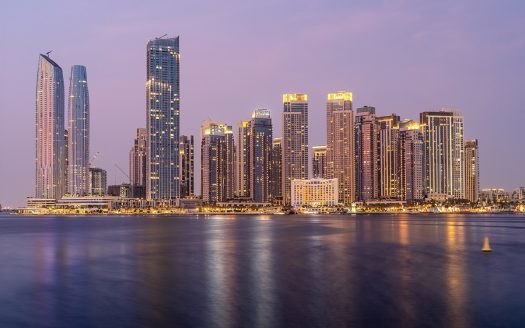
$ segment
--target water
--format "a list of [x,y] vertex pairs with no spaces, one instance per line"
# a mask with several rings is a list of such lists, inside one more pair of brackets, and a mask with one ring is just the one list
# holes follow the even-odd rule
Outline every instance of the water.
[[[0,217],[0,327],[322,327],[364,326],[369,327],[515,327],[525,326],[525,216],[416,216],[383,215],[379,216],[256,216],[160,217],[76,217],[52,218]],[[494,252],[486,255],[480,251],[485,233],[489,235]]]

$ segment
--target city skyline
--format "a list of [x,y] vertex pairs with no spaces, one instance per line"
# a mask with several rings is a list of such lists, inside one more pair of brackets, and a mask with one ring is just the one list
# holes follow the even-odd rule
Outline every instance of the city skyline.
[[[513,166],[523,160],[510,149],[520,146],[516,144],[517,123],[521,114],[513,103],[521,101],[521,95],[515,91],[521,80],[514,77],[514,83],[506,83],[506,90],[489,87],[489,77],[482,75],[491,72],[491,67],[507,65],[477,54],[467,66],[472,72],[476,66],[490,67],[477,75],[457,78],[453,65],[441,74],[429,75],[427,87],[419,87],[417,94],[408,92],[421,82],[415,69],[419,64],[423,73],[428,67],[419,62],[407,70],[403,85],[395,85],[396,69],[386,70],[382,77],[387,81],[376,84],[378,71],[373,69],[370,62],[365,61],[363,70],[352,71],[359,56],[351,53],[347,63],[337,56],[333,62],[339,66],[344,65],[349,77],[338,78],[334,66],[323,59],[313,69],[318,78],[312,79],[300,70],[290,70],[285,78],[277,73],[289,59],[290,48],[279,49],[270,58],[276,66],[263,74],[261,82],[249,81],[246,89],[235,88],[245,81],[239,69],[257,60],[244,50],[238,54],[245,60],[236,63],[234,58],[221,57],[222,62],[233,66],[233,75],[224,86],[200,99],[201,85],[210,83],[219,68],[209,71],[210,66],[204,63],[204,54],[210,46],[197,41],[205,34],[192,33],[185,27],[170,26],[167,22],[153,26],[147,26],[135,36],[126,29],[110,32],[127,38],[133,49],[143,49],[146,40],[165,32],[182,35],[184,54],[183,63],[188,63],[183,70],[182,87],[184,94],[181,105],[182,111],[186,107],[188,111],[182,114],[182,133],[197,136],[200,123],[209,116],[213,119],[235,124],[239,115],[245,117],[251,108],[270,108],[275,128],[280,126],[279,103],[282,92],[297,91],[309,94],[310,117],[318,117],[323,111],[324,95],[331,90],[346,89],[352,90],[355,100],[354,109],[366,105],[374,106],[381,115],[395,112],[402,118],[417,119],[417,113],[448,107],[460,108],[467,123],[465,139],[479,138],[481,159],[481,188],[502,186],[510,190],[520,185],[523,178]],[[69,43],[56,46],[56,40],[50,36],[26,49],[20,57],[12,60],[22,78],[16,84],[21,90],[12,90],[2,76],[2,114],[8,114],[9,120],[2,119],[2,152],[17,157],[16,163],[8,163],[3,155],[0,172],[2,179],[0,202],[4,205],[21,206],[32,189],[32,127],[35,63],[35,54],[52,49],[51,57],[65,69],[79,62],[90,70],[90,98],[92,113],[92,153],[102,153],[93,165],[110,170],[108,180],[112,183],[127,180],[114,167],[114,162],[124,167],[127,161],[127,155],[136,127],[144,127],[144,65],[143,50],[137,52],[125,50],[131,61],[124,59],[121,66],[109,59],[112,53],[101,54],[99,63],[96,56],[81,45],[80,49],[87,54],[83,55],[68,47],[79,45],[73,40],[65,40]],[[463,52],[453,54],[455,59],[442,53],[444,62],[458,65],[474,54],[475,45],[467,43]],[[324,122],[310,126],[310,145],[324,144]],[[505,46],[519,47],[518,56],[524,48],[519,44],[512,43],[512,36],[503,40],[496,38],[498,31],[485,37],[498,39],[499,43],[490,42],[500,54]],[[299,20],[295,33],[300,32],[307,25],[301,24],[306,12],[319,9],[313,4],[293,17]],[[370,13],[375,17],[384,12],[379,4],[369,8],[358,8],[357,13]],[[508,9],[494,12],[509,19],[502,28],[517,27]],[[516,118],[505,122],[493,120],[491,115],[498,110]],[[435,40],[436,46],[447,45],[452,38],[430,28],[430,32],[446,39]],[[473,8],[455,8],[456,13],[437,13],[440,18],[457,15]],[[210,99],[214,99],[213,107],[220,110],[221,114],[202,106]],[[227,44],[234,49],[242,44],[242,35]],[[362,35],[380,34],[364,24]],[[409,12],[425,16],[426,10],[417,7]],[[518,65],[511,77],[520,75],[524,67]],[[428,60],[436,58],[427,53],[415,56]],[[472,22],[461,31],[467,32],[478,23]],[[343,6],[340,14],[349,14],[349,6]],[[386,63],[385,58],[378,56],[380,68]],[[305,53],[303,65],[313,57]],[[8,7],[6,12],[17,12],[17,7]],[[264,88],[271,81],[278,81],[277,85]],[[475,18],[484,16],[480,11],[474,11]],[[130,71],[116,79],[124,68]],[[312,40],[319,45],[324,44],[320,38]],[[107,135],[106,131],[119,131],[116,135]],[[358,34],[355,43],[365,42]],[[374,76],[375,80],[366,78],[365,72]],[[444,66],[440,61],[435,61],[436,68]],[[19,173],[17,178],[8,176],[13,172]],[[8,42],[12,35],[1,35]],[[99,41],[103,46],[107,39],[103,37]],[[488,11],[491,7],[484,3],[483,8]],[[204,71],[196,74],[198,65]],[[7,67],[7,78],[13,76]],[[398,63],[402,66],[407,63],[401,59]],[[233,95],[242,91],[242,98]],[[2,54],[10,60],[12,54]],[[285,24],[277,18],[278,26]],[[327,26],[326,19],[319,24]],[[384,25],[378,27],[384,34]],[[80,32],[89,35],[89,29]],[[274,134],[280,137],[278,127]],[[11,136],[16,138],[15,148]],[[107,113],[107,121],[101,121]],[[234,90],[225,93],[226,88]],[[396,51],[391,54],[396,59]],[[256,26],[249,26],[257,31]],[[502,158],[506,161],[495,161]]]

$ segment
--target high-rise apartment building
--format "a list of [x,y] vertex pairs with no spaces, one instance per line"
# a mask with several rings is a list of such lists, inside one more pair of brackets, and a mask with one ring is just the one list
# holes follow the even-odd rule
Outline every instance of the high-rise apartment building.
[[178,167],[179,161],[179,135],[180,97],[179,89],[180,77],[180,62],[179,37],[174,38],[157,38],[148,42],[147,47],[147,81],[146,85],[147,107],[147,129],[148,133],[147,156],[147,171],[146,198],[152,200],[170,200],[179,197],[179,171]]
[[68,158],[67,178],[68,184],[68,193],[72,195],[81,196],[90,194],[89,185],[89,154],[90,132],[90,116],[89,97],[86,67],[81,65],[74,65],[71,69],[68,104],[68,144],[67,148]]
[[107,184],[107,173],[105,170],[98,168],[89,168],[89,184],[90,194],[97,196],[102,196],[106,194]]
[[377,148],[377,129],[375,108],[368,106],[357,108],[355,120],[355,150],[356,184],[356,196],[357,200],[366,202],[372,200],[377,199],[379,194],[378,181],[378,171],[377,167],[378,163]]
[[409,120],[405,120],[400,123],[399,136],[400,170],[400,199],[410,202],[418,201],[424,199],[424,191],[423,160],[424,156],[423,141],[423,135],[420,129],[419,123]]
[[65,189],[64,193],[67,194],[69,193],[68,188],[69,184],[68,181],[69,161],[68,163],[69,155],[69,133],[67,129],[65,129],[64,132],[64,146],[65,150],[64,152],[65,162],[64,166],[65,168],[64,177],[64,181]]
[[251,132],[250,121],[243,121],[238,124],[237,128],[236,161],[236,168],[235,195],[238,197],[250,197],[250,180],[251,176],[250,157],[250,141],[251,139],[250,134]]
[[283,94],[283,109],[282,130],[282,189],[283,203],[290,206],[291,188],[291,181],[295,179],[308,179],[308,173],[308,100],[306,94],[295,93],[297,94]]
[[384,199],[397,199],[400,195],[400,171],[399,136],[399,124],[400,120],[399,116],[393,114],[376,118],[377,130],[377,139],[378,173],[378,188],[379,198]]
[[234,180],[234,157],[235,153],[232,127],[222,123],[207,121],[201,126],[201,186],[202,198],[204,202],[209,203],[223,202],[233,198]]
[[194,186],[194,139],[193,135],[187,136],[181,135],[179,139],[179,159],[180,181],[180,196],[181,198],[195,195]]
[[273,203],[280,203],[282,200],[282,144],[282,138],[274,138],[272,142],[272,151],[270,168],[270,198]]
[[424,161],[425,187],[427,196],[431,198],[436,197],[443,197],[460,199],[464,199],[464,143],[463,118],[459,112],[450,110],[443,110],[435,112],[424,112],[420,114],[420,122],[424,138],[424,146],[425,152]]
[[465,166],[464,170],[465,180],[465,199],[466,199],[472,202],[477,202],[479,199],[479,155],[478,140],[478,139],[465,141],[464,158],[464,162]]
[[147,136],[147,129],[143,128],[138,128],[136,132],[136,137],[133,145],[130,151],[130,183],[133,187],[140,186],[145,187],[147,181],[146,177],[147,167],[146,163],[147,151],[147,145],[148,141]]
[[35,124],[36,136],[36,157],[35,159],[36,169],[35,198],[59,199],[65,194],[66,188],[65,180],[66,162],[64,127],[64,88],[63,73],[61,67],[46,55],[40,55],[37,74],[36,93],[36,120]]
[[354,145],[354,120],[352,106],[352,93],[348,91],[339,91],[341,92],[329,93],[327,97],[327,176],[329,179],[336,178],[338,181],[339,202],[347,206],[355,201],[355,168]]
[[270,201],[270,173],[272,150],[272,141],[273,137],[272,122],[269,109],[257,109],[252,113],[252,117],[249,124],[250,129],[249,138],[249,151],[250,185],[249,189],[251,198],[254,202],[263,203]]
[[313,178],[327,178],[327,148],[324,144],[323,146],[313,146],[312,148],[313,152],[312,157],[312,166]]

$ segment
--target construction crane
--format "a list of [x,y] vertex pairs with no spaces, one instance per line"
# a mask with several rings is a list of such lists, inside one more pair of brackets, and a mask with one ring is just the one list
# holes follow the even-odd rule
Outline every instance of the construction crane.
[[125,172],[122,168],[115,163],[116,164],[114,164],[117,169],[126,177],[127,177],[130,183],[131,183],[131,179],[130,176],[126,173]]
[[165,34],[159,37],[157,37],[157,39],[161,39],[167,36],[167,34]]
[[89,163],[88,163],[91,168],[92,164],[96,158],[97,158],[100,153],[101,152],[96,152],[91,158],[89,161]]
[[49,57],[49,54],[54,50],[49,50],[51,51],[46,52],[46,56]]

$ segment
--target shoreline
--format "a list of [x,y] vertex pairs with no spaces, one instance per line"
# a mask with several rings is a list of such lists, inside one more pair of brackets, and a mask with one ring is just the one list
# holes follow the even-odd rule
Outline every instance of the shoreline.
[[469,216],[502,215],[525,216],[525,213],[516,211],[475,212],[469,211],[447,212],[405,212],[401,211],[395,212],[388,212],[379,211],[375,212],[338,213],[296,213],[292,214],[280,213],[239,212],[199,212],[177,213],[120,213],[116,212],[100,213],[27,213],[5,212],[0,212],[0,217],[4,216],[27,217],[120,217],[161,217],[216,216],[220,215],[233,216],[262,216],[307,217],[330,216],[336,217],[339,216],[364,216],[373,215],[390,216],[395,215],[414,216],[418,215],[423,216],[448,216],[452,215]]

